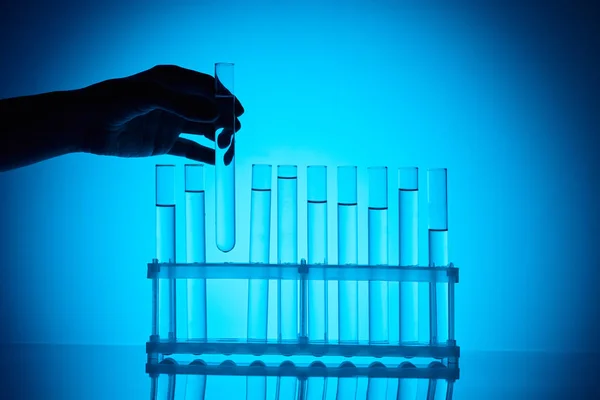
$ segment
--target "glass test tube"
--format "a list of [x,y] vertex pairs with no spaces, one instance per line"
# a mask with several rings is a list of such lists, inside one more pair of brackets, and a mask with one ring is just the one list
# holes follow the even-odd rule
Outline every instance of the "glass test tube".
[[433,400],[452,400],[453,396],[453,384],[443,379],[430,379],[429,383],[428,394],[428,398],[431,398]]
[[[357,194],[357,166],[342,166],[337,168],[338,218],[338,265],[354,265],[358,263]],[[338,316],[339,336],[340,343],[358,343],[358,281],[338,281],[338,302],[339,312]]]
[[[266,400],[267,394],[267,376],[255,375],[257,376],[248,375],[246,378],[246,400]],[[261,361],[255,361],[249,366],[259,366],[263,367],[266,365]]]
[[[215,167],[215,191],[216,197],[215,201],[216,215],[216,242],[219,249],[224,252],[232,250],[235,245],[235,157],[226,165],[225,156],[230,147],[234,144],[234,135],[236,119],[235,112],[234,81],[234,63],[215,63],[215,95],[221,114],[220,120],[226,128],[219,128],[215,133],[215,150],[216,154]],[[223,138],[226,142],[227,136],[231,138],[230,142],[221,149]]]
[[414,400],[418,398],[418,389],[419,379],[413,378],[402,378],[398,380],[398,385],[396,397],[396,400]]
[[[327,197],[327,166],[307,166],[307,214],[308,222],[307,227],[308,241],[307,252],[309,265],[327,264],[328,260]],[[322,280],[309,280],[308,285],[308,337],[310,342],[327,342],[328,306],[327,300],[328,296],[327,282]]]
[[[277,251],[279,264],[298,264],[297,251],[298,244],[297,239],[297,165],[279,165],[278,169],[277,184]],[[298,292],[296,280],[278,280],[278,339],[285,341],[296,341],[298,337],[298,317],[297,302]]]
[[[388,378],[374,377],[369,377],[367,385],[367,394],[366,399],[369,400],[383,399],[387,399],[388,385]],[[375,362],[370,365],[370,368],[377,369],[386,367],[380,362]]]
[[[336,400],[356,400],[357,394],[358,381],[358,377],[354,376],[348,377],[342,377],[338,378],[338,382],[336,396]],[[340,366],[340,368],[355,368],[353,364],[349,362],[343,362]]]
[[[185,395],[180,398],[199,400],[205,400],[207,381],[207,375],[199,375],[191,374],[187,375],[186,388]],[[192,362],[191,361],[190,365],[206,365],[205,361],[196,360]],[[177,397],[174,398],[177,399]]]
[[[278,376],[277,379],[276,391],[275,400],[287,400],[291,399],[296,400],[299,389],[298,391],[298,378],[294,376]],[[282,365],[286,363],[293,365],[290,361],[285,361]]]
[[367,397],[366,395],[367,400],[372,400],[387,399],[388,378],[371,377],[368,379],[367,390]]
[[[414,167],[398,168],[399,240],[399,266],[418,266],[418,168]],[[400,282],[400,342],[418,342],[418,282]]]
[[[175,194],[175,165],[156,165],[156,259],[162,263],[176,263],[176,257]],[[176,305],[175,279],[160,279],[158,283],[158,334],[160,338],[173,340],[176,336],[176,319],[175,315]]]
[[[191,263],[206,263],[205,218],[204,166],[200,164],[187,164],[185,168],[185,190],[186,212],[186,262]],[[207,315],[206,292],[206,279],[188,279],[187,283],[188,321],[188,339],[207,339]]]
[[[449,263],[448,250],[448,229],[447,206],[447,170],[444,168],[428,169],[428,179],[429,233],[429,267],[447,267]],[[430,289],[430,304],[431,326],[430,339],[433,344],[442,343],[446,343],[448,339],[448,283],[434,283]]]
[[[250,246],[249,255],[250,263],[268,264],[270,251],[271,202],[271,188],[272,166],[265,164],[255,164],[252,168],[250,233]],[[266,341],[267,337],[268,295],[269,280],[263,279],[249,279],[247,335],[249,341]]]
[[305,400],[325,400],[327,391],[327,377],[309,377],[306,382],[306,393]]
[[[369,183],[368,231],[368,257],[370,266],[388,265],[388,192],[387,167],[368,167]],[[369,342],[375,344],[385,344],[389,342],[388,321],[389,316],[388,309],[388,287],[386,281],[369,281]]]

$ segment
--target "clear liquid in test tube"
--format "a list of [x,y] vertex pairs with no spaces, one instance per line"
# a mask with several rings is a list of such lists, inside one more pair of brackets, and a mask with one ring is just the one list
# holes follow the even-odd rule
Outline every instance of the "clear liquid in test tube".
[[[418,201],[419,197],[418,184],[418,168],[414,167],[398,168],[398,200],[399,208],[398,212],[399,222],[399,266],[418,266]],[[419,340],[418,302],[419,282],[400,282],[400,343],[413,343]]]
[[228,252],[234,248],[236,239],[235,222],[236,218],[235,211],[235,174],[234,137],[236,122],[234,88],[234,63],[215,63],[215,96],[220,115],[220,121],[225,128],[218,128],[215,134],[215,150],[216,154],[215,167],[215,180],[216,242],[219,249],[224,252]]
[[[270,244],[271,210],[271,192],[272,166],[265,164],[255,164],[252,168],[250,234],[250,246],[249,255],[250,263],[269,264]],[[248,310],[247,333],[248,341],[264,342],[267,338],[268,295],[269,281],[265,279],[249,279],[248,298]]]
[[[185,191],[186,213],[186,262],[191,263],[206,263],[205,207],[204,166],[200,164],[187,164],[185,168]],[[207,335],[206,279],[188,279],[187,283],[188,323],[188,339],[206,339]]]
[[[368,167],[369,183],[368,228],[368,258],[370,266],[377,266],[388,265],[388,188],[387,167]],[[388,309],[388,286],[386,281],[369,281],[369,342],[373,344],[387,344],[389,340],[388,321],[389,316]]]
[[[429,218],[429,267],[447,267],[449,263],[448,245],[447,171],[444,167],[443,168],[429,169],[427,173]],[[436,283],[430,285],[430,306],[435,313],[436,318],[432,319],[430,337],[431,344],[445,344],[449,337],[449,327],[448,323],[449,319],[448,298],[448,283]]]
[[[279,165],[277,172],[277,255],[279,264],[298,264],[297,215],[297,165]],[[282,279],[278,281],[278,339],[282,341],[296,341],[298,337],[298,289],[296,280]]]
[[[176,234],[175,217],[176,213],[175,200],[175,165],[156,165],[156,259],[161,263],[176,263]],[[174,279],[158,279],[157,309],[158,319],[158,334],[161,339],[175,340],[176,334],[176,292]]]
[[[310,269],[310,265],[327,264],[328,259],[327,198],[327,166],[307,166],[307,203],[308,263]],[[328,297],[327,282],[322,280],[308,280],[308,337],[311,342],[323,343],[327,341],[328,307],[327,299]]]
[[[337,170],[338,218],[338,265],[358,265],[358,238],[357,187],[357,166],[340,166]],[[358,281],[338,281],[338,302],[339,312],[338,316],[339,336],[340,343],[358,343]]]

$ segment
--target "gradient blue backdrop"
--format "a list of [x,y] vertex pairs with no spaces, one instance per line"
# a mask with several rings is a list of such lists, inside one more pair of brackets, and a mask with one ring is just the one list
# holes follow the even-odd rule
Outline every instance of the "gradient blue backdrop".
[[[319,1],[288,2],[179,2],[109,0],[92,4],[58,1],[41,5],[26,0],[4,8],[0,17],[0,97],[78,88],[105,79],[132,74],[159,64],[176,64],[212,74],[214,61],[236,62],[236,93],[246,108],[237,142],[239,235],[237,248],[225,257],[214,246],[214,231],[209,229],[207,255],[210,261],[246,261],[251,163],[296,163],[302,180],[306,164],[327,164],[332,185],[335,165],[352,164],[361,167],[359,201],[366,201],[366,166],[388,165],[392,190],[395,184],[395,166],[421,166],[421,187],[424,191],[426,167],[448,167],[450,257],[461,269],[461,282],[457,288],[456,335],[464,350],[538,350],[556,352],[586,352],[597,348],[599,314],[597,249],[598,243],[598,112],[598,14],[593,9],[549,3],[543,7],[426,3],[422,4],[356,0],[335,5]],[[0,221],[2,278],[0,282],[0,343],[29,342],[105,345],[144,343],[150,332],[150,287],[145,277],[145,265],[154,255],[154,164],[177,163],[181,189],[184,160],[168,156],[149,159],[121,159],[75,154],[0,175]],[[233,317],[238,299],[231,293],[212,293],[220,299],[222,315]],[[390,212],[390,259],[397,262],[397,214]],[[178,258],[184,260],[183,212],[178,213]],[[207,222],[212,227],[214,203],[209,195]],[[421,235],[421,262],[426,263],[426,236]],[[209,194],[214,184],[212,168],[206,170]],[[367,216],[362,213],[359,223],[365,232]],[[334,244],[330,246],[330,261],[336,261]],[[366,250],[361,247],[359,259],[366,263]],[[305,200],[305,187],[300,185],[300,201]],[[390,189],[391,206],[398,200]],[[305,255],[305,243],[300,242],[300,255]],[[306,211],[300,206],[300,222]]]

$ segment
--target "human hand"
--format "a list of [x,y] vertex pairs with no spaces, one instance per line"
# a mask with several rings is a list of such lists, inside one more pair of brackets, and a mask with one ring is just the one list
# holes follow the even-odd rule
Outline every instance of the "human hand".
[[215,164],[215,150],[178,136],[182,133],[202,135],[214,142],[216,130],[223,128],[217,140],[220,148],[229,148],[225,154],[225,163],[230,164],[234,154],[233,133],[238,131],[241,125],[237,117],[241,116],[245,110],[235,97],[235,126],[234,130],[230,108],[225,109],[215,99],[215,79],[209,75],[172,65],[160,65],[132,76],[108,80],[71,92],[74,96],[74,106],[77,110],[70,117],[81,135],[81,151],[100,155],[109,155],[123,157],[143,157],[166,154],[184,157],[197,161],[211,164]]

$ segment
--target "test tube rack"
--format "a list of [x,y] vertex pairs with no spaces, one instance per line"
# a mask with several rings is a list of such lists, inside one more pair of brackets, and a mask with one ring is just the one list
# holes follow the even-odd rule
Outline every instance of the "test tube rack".
[[[326,356],[365,357],[414,357],[436,359],[446,368],[458,370],[458,362],[460,355],[460,349],[454,337],[454,297],[455,285],[459,280],[458,269],[451,264],[449,267],[433,267],[423,266],[411,267],[389,266],[308,265],[304,263],[295,265],[285,264],[232,264],[162,263],[155,260],[148,265],[147,277],[153,282],[153,334],[146,346],[149,366],[158,364],[171,354],[239,354],[259,356],[268,355],[294,356],[299,355],[319,357]],[[307,299],[304,291],[300,291],[300,330],[297,341],[268,340],[262,343],[238,339],[177,340],[160,338],[156,333],[159,316],[157,287],[159,280],[200,279],[251,279],[290,280],[302,283],[310,280],[347,281],[426,282],[433,287],[439,283],[448,283],[449,331],[446,343],[400,343],[377,345],[361,342],[353,344],[331,343],[310,343],[306,331],[307,311]],[[430,305],[430,318],[435,318],[435,307]]]
[[[283,167],[278,170],[278,191],[285,189],[293,207],[278,197],[278,211],[287,217],[278,221],[278,243],[286,243],[282,248],[294,250],[277,264],[268,262],[268,235],[251,233],[250,240],[259,242],[258,251],[251,253],[250,263],[207,263],[205,259],[204,214],[204,187],[199,166],[186,166],[186,194],[202,194],[200,208],[191,215],[202,220],[188,246],[188,257],[199,261],[187,263],[163,262],[174,259],[174,229],[173,166],[157,166],[157,240],[161,238],[161,247],[157,246],[157,258],[147,265],[147,278],[152,282],[152,333],[146,345],[147,359],[146,371],[151,375],[202,374],[220,374],[223,369],[234,375],[246,374],[250,366],[228,361],[224,364],[210,364],[205,361],[215,356],[293,357],[293,372],[305,380],[312,373],[350,373],[355,375],[386,374],[391,378],[412,377],[453,380],[458,379],[460,350],[455,337],[455,286],[459,281],[458,269],[447,260],[447,235],[446,170],[440,169],[432,170],[428,188],[430,211],[429,231],[430,261],[428,266],[396,266],[387,264],[387,234],[369,244],[369,265],[357,265],[354,254],[345,255],[346,264],[334,265],[322,260],[327,248],[326,235],[309,236],[313,248],[312,263],[302,259],[300,263],[288,261],[296,259],[296,167]],[[293,314],[298,313],[297,326],[291,330],[286,326],[286,336],[275,339],[236,338],[214,338],[206,335],[206,294],[203,288],[204,325],[202,337],[177,335],[175,327],[178,312],[175,291],[180,284],[199,283],[203,285],[212,280],[244,280],[248,282],[276,282],[279,287],[293,288]],[[428,311],[429,338],[425,341],[415,339],[379,340],[380,332],[386,329],[385,324],[376,325],[375,340],[369,335],[369,340],[328,340],[321,330],[315,336],[309,332],[312,305],[313,319],[319,311],[309,297],[311,288],[318,294],[318,283],[369,283],[369,298],[359,300],[369,302],[369,314],[378,312],[379,305],[372,309],[371,286],[377,292],[380,284],[414,283],[428,287],[428,304],[413,303],[417,308]],[[387,168],[380,167],[370,170],[369,212],[387,209]],[[311,169],[308,202],[325,203],[326,172],[323,167]],[[413,196],[418,190],[416,168],[399,171],[399,190]],[[271,192],[271,168],[253,169],[252,190]],[[356,207],[356,170],[349,172],[350,189],[338,195],[338,207],[350,204]],[[285,364],[253,366],[265,376],[280,376],[291,367]],[[414,265],[416,243],[404,249],[400,264]],[[403,220],[405,234],[414,237],[418,224],[409,217]],[[319,219],[313,221],[313,233],[327,229],[325,214],[318,213]],[[388,228],[374,216],[374,233]],[[350,243],[356,240],[356,222],[352,223],[353,236],[344,238]],[[194,360],[188,363],[190,357],[203,356],[205,360]],[[167,190],[159,190],[159,181],[163,181]],[[311,361],[304,364],[297,362],[298,358]],[[340,357],[344,359],[343,363],[330,361]],[[270,201],[263,211],[270,213]],[[159,221],[164,222],[163,230],[158,229]]]

